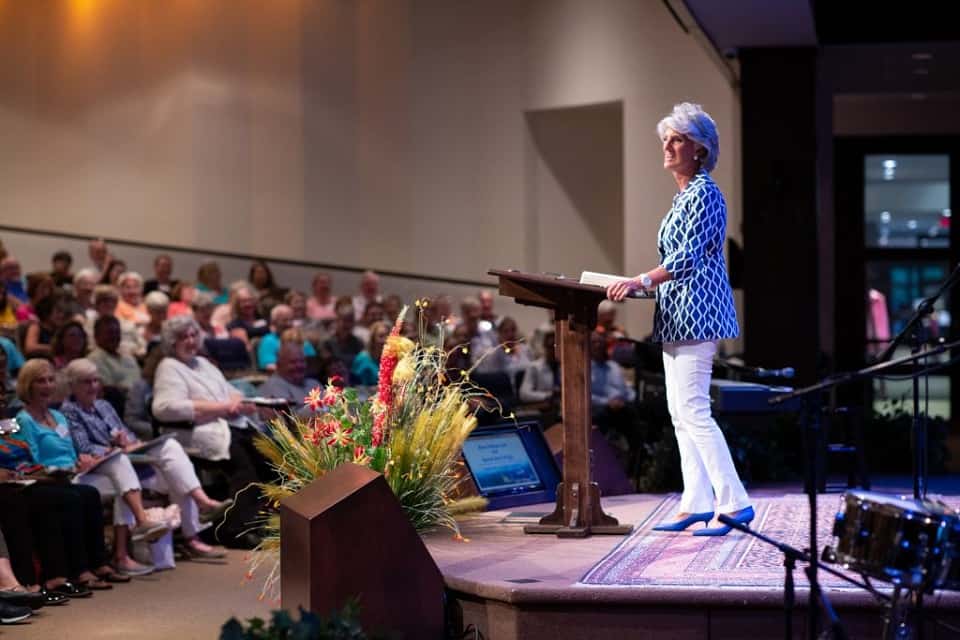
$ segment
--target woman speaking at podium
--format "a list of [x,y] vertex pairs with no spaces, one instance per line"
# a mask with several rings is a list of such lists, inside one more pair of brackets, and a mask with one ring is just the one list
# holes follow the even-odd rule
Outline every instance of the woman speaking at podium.
[[732,528],[718,523],[709,527],[716,514],[725,514],[745,524],[755,517],[746,492],[737,474],[727,444],[711,413],[709,393],[713,362],[718,340],[738,337],[739,330],[723,253],[726,228],[726,205],[723,195],[710,176],[719,156],[718,133],[713,119],[697,104],[682,103],[658,123],[657,131],[662,143],[664,168],[672,174],[679,188],[658,232],[659,265],[652,270],[608,286],[607,297],[620,302],[631,292],[641,289],[656,289],[656,303],[653,339],[662,343],[667,400],[679,447],[684,488],[676,519],[653,527],[660,531],[680,531],[700,521],[709,526],[696,530],[692,535],[723,536]]

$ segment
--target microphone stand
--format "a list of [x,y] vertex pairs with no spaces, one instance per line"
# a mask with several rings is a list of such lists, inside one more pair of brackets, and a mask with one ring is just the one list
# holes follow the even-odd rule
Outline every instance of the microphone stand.
[[[913,458],[912,462],[913,478],[913,498],[918,499],[926,498],[928,479],[928,446],[926,416],[920,412],[919,373],[924,366],[919,358],[913,361],[914,373],[912,380],[913,417],[912,424]],[[926,340],[926,330],[922,321],[933,312],[935,304],[944,293],[960,282],[960,264],[959,263],[934,294],[920,303],[907,323],[878,357],[878,362],[884,362],[890,359],[897,347],[909,336],[912,345],[910,354],[919,355]]]
[[720,522],[755,537],[768,544],[775,547],[784,554],[785,578],[784,603],[785,611],[785,639],[792,640],[793,634],[793,612],[795,600],[793,572],[797,561],[808,563],[806,571],[811,585],[809,603],[811,610],[816,610],[815,602],[825,609],[834,637],[839,639],[846,638],[846,633],[822,589],[813,590],[814,578],[811,577],[811,570],[818,569],[825,571],[853,585],[866,590],[883,602],[889,602],[890,598],[874,589],[869,585],[823,564],[808,552],[799,550],[789,545],[770,538],[731,518],[725,514],[720,514],[718,518]]

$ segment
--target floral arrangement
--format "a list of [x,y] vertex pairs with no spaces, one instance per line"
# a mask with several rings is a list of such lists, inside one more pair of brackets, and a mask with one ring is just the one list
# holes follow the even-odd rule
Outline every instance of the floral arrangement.
[[[363,400],[355,389],[342,386],[342,379],[333,378],[322,388],[314,388],[304,401],[313,414],[306,418],[293,414],[271,421],[267,435],[258,437],[256,447],[270,462],[279,475],[275,483],[258,485],[274,511],[263,514],[264,542],[252,553],[247,579],[263,564],[270,566],[260,598],[278,594],[280,533],[279,502],[344,463],[361,464],[383,474],[415,529],[420,532],[445,527],[462,539],[454,516],[484,508],[486,500],[478,497],[455,499],[457,487],[463,477],[459,455],[464,442],[477,423],[476,408],[491,403],[492,395],[469,382],[469,371],[446,372],[448,354],[441,348],[419,344],[401,335],[406,306],[397,317],[382,353],[376,394]],[[418,309],[429,303],[417,300]]]

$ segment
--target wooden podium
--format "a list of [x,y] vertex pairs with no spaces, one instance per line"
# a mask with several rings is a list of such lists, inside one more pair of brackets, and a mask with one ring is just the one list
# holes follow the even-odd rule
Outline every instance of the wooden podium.
[[556,341],[562,372],[562,403],[564,460],[561,483],[557,486],[557,504],[554,512],[542,518],[538,524],[524,526],[525,533],[554,533],[560,537],[584,537],[594,534],[626,534],[632,530],[632,525],[620,525],[616,519],[602,511],[598,486],[591,480],[589,440],[591,426],[590,395],[591,363],[589,352],[590,335],[597,323],[597,306],[607,296],[603,287],[581,284],[575,280],[562,277],[530,274],[512,270],[489,270],[489,274],[499,277],[499,294],[514,298],[517,303],[554,310],[556,321]]

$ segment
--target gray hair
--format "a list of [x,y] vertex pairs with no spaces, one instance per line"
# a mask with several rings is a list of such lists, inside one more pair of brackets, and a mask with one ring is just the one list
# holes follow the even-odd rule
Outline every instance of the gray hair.
[[161,310],[167,308],[170,302],[168,296],[161,291],[155,290],[146,295],[144,299],[144,303],[148,310]]
[[277,319],[281,312],[289,312],[292,316],[293,312],[293,308],[288,305],[284,304],[276,304],[271,310],[270,315],[270,319],[271,323],[275,323]]
[[95,269],[91,267],[87,267],[79,270],[74,276],[74,280],[88,280],[94,283],[98,281],[100,277],[100,273]]
[[202,309],[216,306],[213,295],[211,293],[203,291],[197,291],[191,303],[191,307],[194,309]]
[[132,279],[142,288],[144,281],[143,277],[137,272],[133,271],[126,271],[121,273],[117,280],[117,285],[119,286],[127,280]]
[[65,367],[64,371],[68,384],[72,387],[82,378],[91,375],[98,375],[98,370],[95,364],[90,360],[86,358],[79,358],[72,361]]
[[719,155],[719,138],[716,125],[710,115],[705,112],[699,104],[684,102],[674,106],[672,112],[661,120],[657,125],[657,134],[662,140],[667,129],[671,129],[685,136],[702,146],[707,154],[701,160],[701,168],[709,174],[716,166]]
[[162,328],[162,340],[161,345],[167,355],[173,355],[176,342],[186,331],[192,328],[202,335],[202,331],[200,327],[191,315],[179,315],[165,321]]

